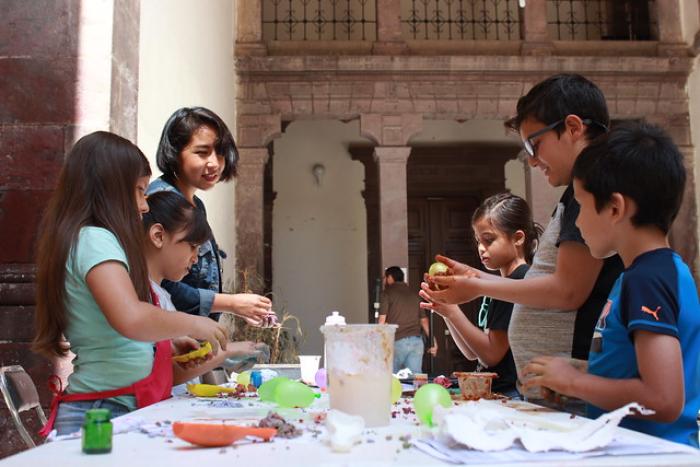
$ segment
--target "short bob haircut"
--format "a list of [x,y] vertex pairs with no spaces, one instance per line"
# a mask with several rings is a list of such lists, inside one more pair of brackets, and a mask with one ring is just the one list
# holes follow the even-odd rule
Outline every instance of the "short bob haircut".
[[578,157],[573,167],[573,177],[581,182],[583,188],[594,196],[596,209],[599,213],[610,200],[614,192],[633,199],[637,207],[637,211],[630,221],[637,227],[649,225],[656,226],[665,234],[669,232],[671,226],[679,211],[683,196],[686,176],[682,155],[668,134],[658,127],[644,122],[627,122],[616,127],[609,133],[600,137],[587,146]]
[[[609,124],[609,115],[606,102],[603,93],[593,82],[578,74],[558,74],[550,77],[536,84],[526,95],[521,97],[517,103],[517,114],[503,124],[509,129],[518,132],[523,121],[530,118],[548,126],[564,119],[569,115],[576,115],[582,119],[590,119],[593,123],[587,126],[585,135],[589,141],[607,131]],[[564,129],[563,122],[554,129],[559,136]]]
[[222,181],[228,181],[236,175],[236,169],[238,158],[238,152],[232,134],[221,118],[210,110],[202,107],[183,107],[173,113],[164,126],[156,155],[157,166],[163,173],[166,179],[174,180],[178,173],[181,152],[189,143],[194,132],[202,126],[211,127],[216,133],[218,138],[215,143],[215,151],[224,157],[225,165],[221,177]]

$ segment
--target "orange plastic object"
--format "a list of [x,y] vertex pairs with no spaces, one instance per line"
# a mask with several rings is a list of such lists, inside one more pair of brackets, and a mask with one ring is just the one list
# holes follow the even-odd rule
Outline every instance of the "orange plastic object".
[[262,428],[210,423],[178,422],[173,422],[173,432],[179,438],[196,445],[206,447],[218,447],[227,446],[238,440],[248,436],[252,436],[260,438],[267,441],[276,435],[278,429],[272,428]]

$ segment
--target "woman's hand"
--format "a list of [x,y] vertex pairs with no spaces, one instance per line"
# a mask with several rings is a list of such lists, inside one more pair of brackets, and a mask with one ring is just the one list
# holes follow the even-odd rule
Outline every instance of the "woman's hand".
[[244,319],[249,324],[254,326],[265,327],[269,326],[276,322],[276,315],[272,309],[272,304],[270,299],[256,294],[248,293],[234,294],[230,296],[230,308],[234,314]]

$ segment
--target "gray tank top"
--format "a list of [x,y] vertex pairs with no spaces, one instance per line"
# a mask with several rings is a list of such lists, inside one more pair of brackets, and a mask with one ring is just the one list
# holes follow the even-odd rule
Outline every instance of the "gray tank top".
[[[533,357],[543,355],[558,356],[567,358],[571,357],[576,310],[539,309],[518,304],[514,304],[512,315],[508,331],[508,336],[519,379],[522,379],[522,371],[524,367]],[[555,272],[558,249],[556,245],[559,236],[561,225],[561,220],[564,210],[564,203],[559,203],[554,214],[542,235],[532,265],[526,274],[525,279],[551,274]],[[522,395],[529,399],[541,399],[539,388],[534,388],[528,393]]]

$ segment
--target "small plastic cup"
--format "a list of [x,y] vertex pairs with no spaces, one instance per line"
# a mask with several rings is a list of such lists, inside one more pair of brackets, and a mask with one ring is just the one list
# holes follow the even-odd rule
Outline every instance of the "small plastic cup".
[[320,355],[299,355],[301,376],[301,381],[309,385],[315,385],[315,375],[318,370],[321,357]]
[[492,393],[491,388],[492,380],[498,376],[496,373],[488,372],[454,372],[454,375],[457,377],[459,386],[463,399],[468,400],[476,400],[490,397]]

